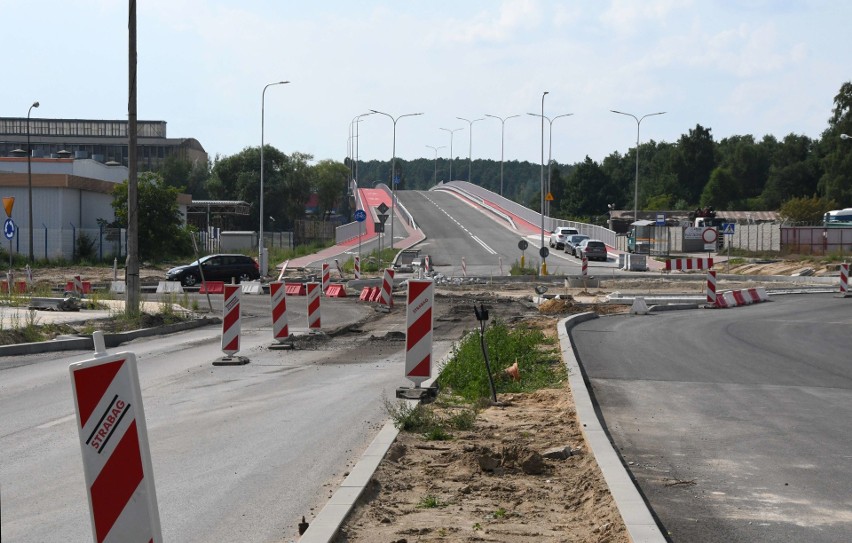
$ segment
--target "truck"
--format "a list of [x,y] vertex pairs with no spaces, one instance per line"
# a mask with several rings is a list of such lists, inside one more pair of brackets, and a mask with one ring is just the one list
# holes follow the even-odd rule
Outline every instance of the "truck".
[[690,213],[690,226],[699,227],[712,227],[716,228],[718,233],[717,242],[717,250],[722,250],[724,246],[724,237],[722,234],[723,220],[716,217],[716,213],[713,207],[697,208],[695,211]]

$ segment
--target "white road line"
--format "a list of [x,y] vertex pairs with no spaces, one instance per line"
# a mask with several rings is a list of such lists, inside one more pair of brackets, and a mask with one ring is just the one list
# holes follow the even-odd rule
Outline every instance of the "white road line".
[[496,255],[497,253],[496,251],[491,248],[479,238],[476,236],[470,236],[478,243],[487,251],[492,255]]

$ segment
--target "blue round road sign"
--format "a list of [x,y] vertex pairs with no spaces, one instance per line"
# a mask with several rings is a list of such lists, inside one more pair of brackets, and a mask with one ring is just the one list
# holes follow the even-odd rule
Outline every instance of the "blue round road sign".
[[356,210],[354,214],[354,217],[357,222],[362,222],[366,220],[366,215],[365,211],[361,210]]
[[10,218],[6,218],[4,225],[4,234],[7,240],[11,240],[14,236],[15,232],[15,222]]

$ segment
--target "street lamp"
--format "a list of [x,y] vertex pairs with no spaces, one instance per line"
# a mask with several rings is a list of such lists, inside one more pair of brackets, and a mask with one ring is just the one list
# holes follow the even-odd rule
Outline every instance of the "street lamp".
[[471,174],[472,156],[472,127],[474,123],[485,119],[481,118],[470,120],[465,118],[457,117],[457,119],[462,120],[469,123],[469,169],[468,182],[472,182]]
[[[545,205],[544,180],[544,99],[547,94],[549,94],[549,91],[544,91],[541,100],[541,159],[540,182],[540,204],[541,226],[541,243],[540,247],[544,249],[544,227]],[[546,276],[546,258],[542,255],[542,274]]]
[[634,195],[634,222],[638,220],[638,191],[639,169],[639,131],[642,120],[647,117],[652,116],[665,114],[667,112],[659,112],[646,114],[639,118],[632,114],[610,109],[611,112],[631,117],[637,122],[636,158]]
[[840,136],[841,139],[845,140],[852,139],[852,136],[847,135],[849,134],[842,133]]
[[426,147],[433,149],[435,153],[435,160],[434,158],[435,165],[433,183],[435,186],[437,183],[437,163],[438,157],[437,152],[438,150],[447,147],[445,146],[441,146],[437,147],[429,145],[426,145]]
[[[529,116],[541,117],[549,122],[549,130],[548,143],[549,147],[548,156],[548,171],[546,188],[547,194],[551,193],[552,148],[552,127],[555,120],[562,117],[572,116],[572,113],[559,115],[551,119],[545,116],[534,113],[528,113]],[[545,210],[547,215],[550,216],[550,202],[546,200],[545,203]]]
[[395,118],[391,115],[387,113],[371,109],[370,112],[384,115],[391,119],[393,123],[393,151],[391,177],[392,192],[391,219],[391,232],[390,249],[393,250],[394,240],[394,235],[393,231],[394,227],[394,213],[396,196],[395,195],[395,190],[398,183],[395,173],[395,157],[396,124],[398,120],[405,117],[416,116],[422,115],[424,113],[413,113],[401,115]]
[[265,106],[265,93],[268,87],[276,85],[281,85],[288,84],[290,81],[280,81],[268,84],[263,88],[262,95],[262,104],[261,117],[262,123],[260,157],[260,189],[259,216],[260,220],[259,229],[259,246],[258,244],[259,254],[258,259],[262,277],[266,275],[268,268],[266,255],[264,249],[264,154],[264,128]]
[[497,119],[501,121],[501,165],[500,174],[501,172],[500,181],[500,195],[503,196],[503,174],[504,152],[504,137],[505,121],[512,118],[518,117],[521,115],[513,115],[503,118],[495,115],[485,114],[485,116]]
[[[358,165],[359,155],[358,150],[359,146],[358,142],[359,138],[359,124],[362,117],[368,116],[374,114],[371,112],[356,115],[350,123],[349,136],[350,145],[348,150],[350,154],[350,176],[354,178],[357,185],[358,173]],[[353,124],[355,133],[353,135]],[[354,161],[354,169],[352,163],[353,159]]]
[[31,165],[31,157],[32,153],[30,141],[30,118],[31,110],[40,106],[39,102],[35,100],[28,110],[27,119],[27,155],[28,177],[28,197],[29,215],[28,219],[29,253],[29,262],[34,264],[33,237],[33,207]]
[[453,135],[455,131],[459,131],[464,128],[451,129],[445,128],[440,128],[440,130],[447,131],[450,135],[450,158],[449,177],[448,181],[453,181],[452,171],[452,167],[454,158],[453,153]]

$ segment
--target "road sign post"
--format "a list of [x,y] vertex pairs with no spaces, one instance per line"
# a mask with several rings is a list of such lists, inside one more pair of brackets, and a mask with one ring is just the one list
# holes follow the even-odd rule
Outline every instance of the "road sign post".
[[521,272],[522,273],[525,266],[525,251],[528,247],[528,243],[525,239],[521,239],[518,243],[518,247],[522,252],[520,264]]
[[[357,261],[360,262],[361,254],[362,230],[363,223],[366,221],[366,212],[360,209],[355,211],[354,216],[355,219],[358,223],[359,234],[358,235],[358,257]],[[360,268],[356,265],[356,279],[360,279]]]
[[[12,240],[15,234],[16,228],[14,221],[10,218],[7,218],[4,223],[4,234],[7,240],[9,240],[9,265],[11,270],[12,264]],[[11,206],[6,206],[7,213],[11,213]],[[3,205],[6,205],[5,200]]]

